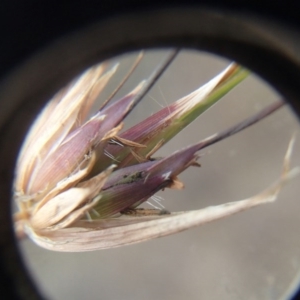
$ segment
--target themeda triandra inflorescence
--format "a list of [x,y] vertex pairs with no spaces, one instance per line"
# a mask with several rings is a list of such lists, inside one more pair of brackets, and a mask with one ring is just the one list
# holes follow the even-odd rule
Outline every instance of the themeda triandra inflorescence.
[[134,71],[143,58],[143,51],[139,54],[124,79],[108,99],[103,99],[103,103],[92,117],[88,117],[94,102],[117,71],[118,65],[110,66],[106,62],[90,68],[54,96],[41,113],[30,131],[19,156],[15,181],[15,200],[18,206],[18,212],[14,215],[16,232],[20,237],[25,235],[44,248],[57,251],[88,251],[121,246],[139,242],[171,234],[217,219],[236,213],[254,206],[275,200],[283,184],[295,175],[297,170],[290,171],[289,162],[294,139],[292,139],[285,157],[282,175],[276,183],[261,193],[248,199],[194,211],[171,213],[164,210],[140,210],[139,206],[160,190],[168,188],[180,189],[184,187],[178,176],[188,168],[199,165],[199,151],[254,124],[283,106],[284,102],[278,101],[263,109],[251,117],[230,128],[161,158],[156,158],[154,153],[248,76],[249,71],[234,62],[207,83],[184,97],[174,102],[127,130],[122,130],[126,117],[142,99],[176,57],[179,51],[175,50],[169,52],[152,74],[149,79],[141,81],[131,92],[114,102],[110,101]]

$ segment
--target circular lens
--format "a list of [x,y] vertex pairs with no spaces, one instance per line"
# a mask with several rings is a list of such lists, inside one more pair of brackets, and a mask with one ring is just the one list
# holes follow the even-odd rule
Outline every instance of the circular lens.
[[[27,235],[30,239],[21,239],[19,244],[29,270],[44,294],[52,299],[74,298],[157,299],[171,298],[206,299],[237,299],[243,295],[255,299],[278,299],[285,296],[293,281],[297,282],[300,258],[298,237],[299,231],[297,178],[288,180],[289,184],[280,191],[277,200],[234,215],[228,214],[225,218],[185,232],[125,247],[101,250],[99,245],[94,247],[95,252],[86,252],[94,241],[90,239],[73,253],[70,245],[84,230],[96,232],[106,228],[92,225],[125,217],[133,224],[171,218],[174,212],[195,210],[218,205],[225,211],[224,203],[260,196],[261,201],[275,194],[270,186],[289,174],[289,170],[282,171],[286,151],[294,133],[300,128],[288,104],[275,111],[274,105],[285,100],[253,73],[218,56],[186,49],[175,52],[173,48],[132,53],[112,58],[80,75],[54,96],[53,102],[49,102],[31,131],[20,154],[16,173],[17,201],[16,223],[19,236]],[[77,196],[90,180],[108,168],[112,164],[116,165],[112,174],[105,174],[107,182],[78,200]],[[208,148],[200,146],[189,156],[182,150],[209,137],[213,140],[217,133],[221,140]],[[290,163],[292,168],[299,165],[299,143],[296,137]],[[121,228],[122,235],[117,236],[112,247],[118,246],[118,237],[122,242],[131,227],[112,225],[112,229]],[[222,137],[222,132],[240,123],[247,128],[236,134],[233,129]],[[275,113],[259,118],[258,114],[272,106]],[[261,120],[248,128],[245,124],[254,116]],[[136,229],[141,235],[139,242],[146,238],[146,230]],[[142,99],[129,114],[131,107],[141,93]],[[198,154],[201,168],[196,167],[194,154]],[[123,120],[125,127],[113,131]],[[181,154],[172,159],[176,150],[181,150]],[[78,189],[72,194],[62,197],[72,189]],[[114,93],[126,77],[124,85]],[[269,193],[261,195],[266,188]],[[34,242],[49,249],[36,246]],[[76,212],[82,212],[78,218]]]

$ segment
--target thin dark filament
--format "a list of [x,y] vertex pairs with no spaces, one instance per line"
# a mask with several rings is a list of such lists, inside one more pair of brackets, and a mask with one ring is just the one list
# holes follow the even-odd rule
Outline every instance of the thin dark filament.
[[213,135],[205,139],[198,143],[199,147],[198,150],[202,149],[220,141],[229,137],[247,128],[256,123],[275,112],[286,104],[284,101],[278,101],[274,103],[273,103],[254,115],[239,123],[219,133]]
[[170,65],[174,60],[178,54],[180,50],[181,49],[175,49],[177,50],[172,50],[169,54],[164,60],[154,71],[147,80],[146,84],[144,86],[141,90],[135,97],[133,101],[134,103],[132,107],[124,117],[125,118],[133,109],[144,97],[155,84],[157,81],[163,74]]
[[120,90],[124,85],[129,78],[135,70],[141,61],[144,55],[144,51],[141,51],[136,59],[133,64],[131,68],[127,73],[119,84],[109,97],[106,99],[100,108],[100,110],[104,108]]

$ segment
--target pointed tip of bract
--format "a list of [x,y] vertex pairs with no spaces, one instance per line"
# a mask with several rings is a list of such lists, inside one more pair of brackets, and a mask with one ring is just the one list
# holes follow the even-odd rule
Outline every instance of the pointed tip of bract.
[[136,95],[138,94],[141,89],[144,83],[140,83],[135,89],[125,96],[106,107],[104,107],[101,111],[101,113],[107,115],[107,118],[103,124],[102,123],[101,131],[107,131],[118,125],[127,115],[130,112],[134,105]]

